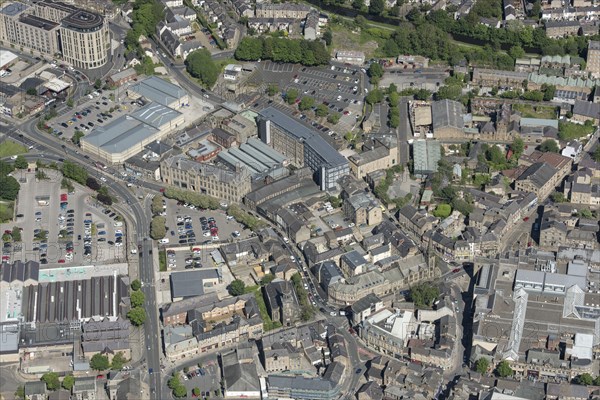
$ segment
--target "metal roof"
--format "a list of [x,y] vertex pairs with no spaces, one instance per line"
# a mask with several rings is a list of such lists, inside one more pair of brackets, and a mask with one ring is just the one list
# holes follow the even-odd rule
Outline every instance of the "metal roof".
[[283,163],[286,159],[286,157],[276,151],[272,148],[256,138],[248,138],[247,144],[265,155],[278,163]]
[[119,153],[139,143],[149,137],[156,134],[159,130],[142,122],[134,117],[128,115],[124,115],[105,126],[100,126],[96,128],[88,135],[81,139],[83,141],[100,148],[110,153]]
[[182,97],[186,96],[186,92],[182,88],[157,77],[152,76],[130,87],[131,90],[152,101],[167,106],[175,101],[179,101]]
[[172,273],[170,277],[171,281],[171,289],[173,298],[198,296],[204,294],[204,279],[213,279],[218,278],[218,271],[215,269],[205,269],[201,270],[184,271]]
[[182,115],[181,113],[163,105],[156,103],[150,103],[143,107],[130,114],[130,115],[143,122],[155,128],[159,129],[166,124]]

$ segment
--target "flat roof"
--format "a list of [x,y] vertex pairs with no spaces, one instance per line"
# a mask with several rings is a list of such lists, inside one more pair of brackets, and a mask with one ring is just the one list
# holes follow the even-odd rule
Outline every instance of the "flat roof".
[[83,32],[98,31],[104,24],[104,20],[101,15],[84,10],[78,9],[77,11],[61,20],[63,27]]
[[19,58],[17,55],[11,52],[6,50],[0,49],[0,68],[1,68],[15,60]]
[[24,4],[19,2],[14,2],[16,3],[9,3],[5,5],[1,10],[0,8],[0,13],[9,16],[15,16],[29,8],[28,6]]
[[20,22],[34,27],[48,31],[55,29],[60,24],[32,15],[22,15],[18,18]]
[[219,274],[217,269],[203,269],[201,270],[196,270],[175,272],[170,275],[172,297],[175,298],[198,296],[204,294],[204,279],[219,279]]
[[137,144],[143,140],[159,132],[159,130],[142,122],[134,117],[128,115],[124,115],[105,126],[100,126],[96,128],[88,135],[82,138],[83,141],[100,148],[111,153],[119,153]]
[[154,76],[152,76],[131,86],[130,89],[142,96],[154,102],[167,106],[172,103],[179,100],[187,94],[182,88],[164,80]]

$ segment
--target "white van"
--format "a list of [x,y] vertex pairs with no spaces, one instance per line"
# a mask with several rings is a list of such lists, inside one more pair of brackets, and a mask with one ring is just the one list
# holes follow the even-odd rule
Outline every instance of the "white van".
[[164,239],[160,239],[159,242],[161,244],[168,244],[170,240],[168,239],[170,238],[162,238]]

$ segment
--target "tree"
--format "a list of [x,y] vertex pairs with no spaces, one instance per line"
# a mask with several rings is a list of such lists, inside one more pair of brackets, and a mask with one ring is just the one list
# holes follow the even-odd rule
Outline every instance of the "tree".
[[338,113],[333,113],[329,115],[328,114],[327,120],[329,123],[334,125],[338,123],[340,118],[340,114]]
[[100,78],[97,78],[94,83],[95,90],[96,89],[100,89],[102,86],[102,82]]
[[439,203],[433,213],[434,216],[440,218],[445,218],[449,216],[451,214],[452,210],[450,205],[449,204],[441,203],[440,205]]
[[18,182],[14,177],[10,176],[0,176],[0,199],[5,200],[13,201],[18,197],[18,193],[20,189],[20,186]]
[[508,53],[512,58],[516,60],[516,59],[521,58],[525,56],[525,52],[522,47],[518,46],[513,46],[509,49]]
[[479,358],[476,363],[475,366],[475,371],[481,374],[486,374],[489,367],[489,361],[485,358]]
[[86,135],[81,131],[79,130],[75,130],[74,134],[71,139],[74,144],[79,145],[80,143],[80,139]]
[[299,108],[301,111],[305,111],[313,107],[315,102],[314,98],[306,96],[302,98],[299,104]]
[[204,86],[211,87],[216,83],[219,73],[219,69],[213,60],[212,60],[210,52],[206,49],[200,49],[189,54],[185,61],[187,71],[194,77],[199,79]]
[[[97,200],[102,203],[106,205],[112,205],[113,201],[111,196],[99,192],[96,197]],[[103,188],[102,186],[101,190]]]
[[272,282],[275,278],[276,277],[272,274],[266,274],[261,280],[260,282],[262,286],[266,285]]
[[163,239],[166,234],[165,218],[161,216],[156,216],[152,218],[150,226],[150,234],[151,238],[156,240]]
[[95,191],[96,191],[100,190],[102,186],[96,179],[92,177],[88,177],[86,181],[86,186],[91,189]]
[[551,196],[552,200],[556,203],[562,203],[567,201],[567,200],[562,192],[555,192],[551,194]]
[[123,352],[119,350],[113,357],[111,364],[111,369],[116,370],[121,370],[126,363],[127,363],[127,359],[124,356]]
[[485,154],[486,160],[495,165],[503,165],[506,161],[504,153],[497,145],[491,145],[485,152]]
[[279,88],[278,85],[274,84],[272,84],[267,87],[266,92],[268,95],[268,96],[272,97],[279,92]]
[[592,376],[588,373],[585,373],[580,375],[575,378],[575,382],[580,385],[584,385],[588,386],[593,384],[594,382],[594,380]]
[[178,398],[186,397],[187,395],[187,390],[185,386],[183,385],[182,385],[175,387],[173,390],[173,395]]
[[90,368],[91,368],[98,371],[103,371],[109,369],[110,365],[108,357],[104,355],[100,354],[95,354],[90,360]]
[[46,385],[47,389],[52,391],[56,390],[60,388],[60,382],[58,374],[54,372],[49,372],[42,375],[41,380],[46,383]]
[[22,155],[18,155],[14,163],[15,168],[18,169],[24,169],[28,168],[28,163],[24,156]]
[[193,395],[197,397],[200,396],[201,391],[200,388],[196,387],[194,387],[192,391]]
[[365,5],[365,4],[364,0],[353,0],[351,4],[354,9],[361,10]]
[[235,296],[239,296],[245,293],[245,284],[242,280],[236,279],[230,283],[228,290],[230,295]]
[[133,291],[130,296],[130,300],[133,307],[136,307],[143,306],[145,300],[145,296],[142,291],[137,290],[139,291]]
[[36,96],[37,94],[37,92],[35,88],[29,88],[26,90],[26,94],[30,96]]
[[385,7],[385,1],[383,0],[371,0],[369,7],[369,13],[373,15],[379,15],[384,11]]
[[325,42],[326,45],[329,46],[332,44],[333,40],[333,34],[331,30],[329,29],[327,29],[324,33],[322,37]]
[[151,211],[153,215],[156,215],[163,211],[163,201],[164,199],[162,195],[155,195],[152,200],[151,207]]
[[367,72],[367,73],[370,78],[374,78],[378,79],[382,77],[384,73],[383,67],[378,63],[377,62],[373,62],[370,66]]
[[64,377],[62,383],[62,387],[68,391],[70,391],[74,385],[75,381],[75,379],[73,375],[68,375]]
[[600,386],[600,375],[596,377],[594,381],[594,385],[596,386]]
[[14,394],[16,398],[23,399],[25,398],[24,386],[23,385],[19,385],[17,389]]
[[21,234],[21,230],[19,227],[15,226],[12,229],[11,234],[13,242],[20,242],[22,239]]
[[510,146],[511,149],[513,153],[513,156],[516,160],[520,157],[524,150],[524,142],[521,138],[517,137],[518,138],[515,138]]
[[179,386],[181,386],[181,382],[180,381],[179,376],[177,373],[173,373],[172,377],[168,380],[167,384],[170,389],[174,389]]
[[414,303],[416,307],[427,307],[431,306],[434,301],[439,295],[439,290],[435,287],[427,283],[422,283],[417,285],[410,288],[409,295],[409,299]]
[[131,289],[135,291],[140,290],[141,288],[141,283],[139,279],[136,279],[131,282]]
[[592,153],[592,157],[596,162],[600,162],[600,146],[596,146],[596,148],[594,152]]
[[543,98],[544,101],[550,101],[554,98],[556,91],[556,87],[555,85],[543,84],[541,88],[542,92],[544,93]]
[[285,100],[286,100],[288,104],[293,104],[296,100],[298,97],[298,91],[295,89],[290,89],[286,92],[285,96]]
[[538,148],[541,152],[550,152],[557,153],[559,152],[559,148],[555,140],[551,139],[546,139],[548,140],[543,141]]
[[454,100],[458,100],[462,94],[462,87],[458,85],[450,85],[446,86],[441,86],[436,95],[436,99],[439,100],[447,99]]
[[369,92],[365,99],[366,102],[371,105],[382,102],[384,96],[382,91],[378,89],[374,89],[370,92]]
[[513,371],[508,362],[509,361],[503,360],[497,366],[495,371],[498,376],[502,378],[504,378],[512,375]]
[[315,113],[317,117],[325,117],[328,115],[329,111],[328,107],[324,104],[318,104],[316,108]]
[[140,307],[134,307],[127,313],[127,317],[134,326],[138,326],[143,325],[147,317],[144,308]]
[[82,185],[85,185],[88,177],[88,173],[83,167],[68,160],[64,160],[61,170],[64,176],[77,182]]

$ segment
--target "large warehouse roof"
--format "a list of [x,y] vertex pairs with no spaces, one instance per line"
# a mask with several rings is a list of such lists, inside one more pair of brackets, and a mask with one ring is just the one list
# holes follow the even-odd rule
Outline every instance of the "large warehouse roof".
[[92,131],[89,135],[85,136],[82,140],[111,153],[118,153],[123,151],[142,141],[148,137],[156,134],[159,130],[149,125],[145,124],[139,120],[129,115],[125,115],[120,117],[104,127],[98,127]]
[[1,68],[15,60],[18,59],[18,56],[12,52],[0,49],[0,68]]
[[156,103],[151,103],[132,113],[131,116],[153,127],[158,129],[173,120],[179,117],[181,113],[163,105]]
[[152,76],[131,86],[129,90],[131,90],[151,101],[167,106],[180,99],[186,95],[186,92],[182,88],[157,77]]

